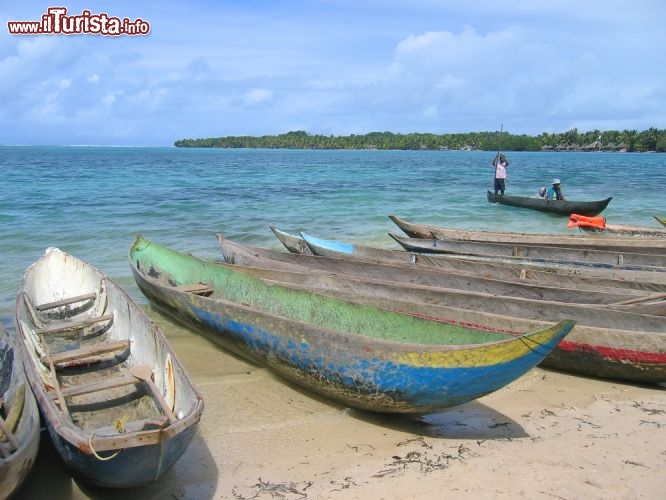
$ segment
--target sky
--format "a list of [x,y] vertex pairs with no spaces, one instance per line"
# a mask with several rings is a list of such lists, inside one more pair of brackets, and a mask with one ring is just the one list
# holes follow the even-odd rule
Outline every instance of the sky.
[[[327,135],[365,134],[372,131],[446,133],[494,131],[533,135],[549,132],[666,128],[666,65],[664,60],[666,4],[663,0],[271,0],[235,0],[67,1],[55,4],[31,0],[3,0],[0,4],[0,144],[171,146],[177,139],[246,135],[269,135],[298,130]],[[39,21],[52,6],[66,6],[69,15],[81,15],[82,11],[148,22],[151,31],[146,35],[105,36],[93,34],[12,35],[6,24],[11,21]]]

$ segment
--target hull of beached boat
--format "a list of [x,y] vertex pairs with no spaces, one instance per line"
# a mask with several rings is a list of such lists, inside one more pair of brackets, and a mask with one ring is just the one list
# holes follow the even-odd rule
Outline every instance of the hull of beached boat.
[[3,402],[0,412],[0,418],[4,419],[11,436],[7,437],[0,429],[0,447],[4,448],[0,456],[0,498],[7,498],[17,491],[30,472],[38,452],[40,436],[40,417],[35,399],[26,378],[20,354],[15,348],[13,340],[0,324],[0,396]]
[[501,243],[486,241],[469,241],[409,238],[389,233],[392,238],[406,250],[411,252],[430,253],[449,253],[461,255],[473,255],[503,257],[514,257],[532,259],[542,259],[561,262],[582,263],[593,265],[612,265],[631,266],[639,270],[645,270],[666,271],[666,252],[650,254],[638,253],[638,249],[634,252],[626,252],[554,246],[545,246],[533,244]]
[[[630,252],[666,254],[666,239],[655,237],[656,232],[649,237],[636,237],[639,233],[605,232],[601,231],[596,235],[600,236],[610,234],[617,235],[611,238],[594,237],[594,233],[590,235],[546,234],[468,230],[449,228],[426,224],[420,224],[407,221],[394,215],[388,217],[408,236],[412,238],[472,241],[483,241],[501,243],[535,244],[542,246],[554,246]],[[628,237],[631,233],[632,237]]]
[[[137,285],[151,302],[180,321],[207,333],[222,346],[252,361],[268,367],[284,377],[313,391],[349,406],[372,411],[400,413],[428,413],[464,403],[504,387],[541,361],[573,327],[573,321],[564,321],[537,332],[525,333],[514,338],[492,331],[439,322],[271,284],[234,271],[228,266],[202,260],[138,238],[130,250],[130,260]],[[182,291],[182,285],[204,283],[214,292],[208,297]]]
[[608,205],[612,199],[611,197],[602,200],[590,201],[558,200],[552,200],[535,197],[531,197],[507,195],[497,195],[488,190],[487,197],[489,202],[515,207],[530,209],[561,216],[570,216],[572,213],[587,216],[594,216],[602,212]]
[[45,255],[26,270],[16,303],[15,320],[27,376],[56,449],[71,472],[85,481],[100,486],[117,488],[138,486],[156,481],[184,452],[193,438],[203,410],[203,400],[161,332],[123,290],[105,275],[87,263],[56,249],[48,249]]
[[[396,276],[394,266],[375,265],[372,274],[363,275],[363,267],[372,268],[373,264],[361,263],[356,267],[338,264],[353,264],[339,259],[301,256],[289,263],[260,256],[260,249],[243,245],[221,238],[222,252],[234,261],[234,269],[270,282],[331,295],[402,312],[438,319],[495,328],[510,332],[541,328],[549,318],[572,314],[571,310],[561,310],[558,304],[537,305],[533,303],[509,298],[450,291],[430,286],[415,285],[414,281],[403,275]],[[544,361],[542,365],[577,374],[647,383],[666,381],[666,337],[663,318],[655,323],[638,315],[604,311],[593,307],[582,311],[581,318],[572,331]],[[649,327],[654,331],[643,331]]]
[[314,254],[319,256],[352,258],[366,261],[385,262],[436,268],[450,265],[451,260],[488,263],[496,265],[517,267],[522,270],[526,268],[571,275],[618,280],[627,282],[632,281],[636,286],[647,285],[649,290],[655,287],[660,290],[666,283],[666,273],[662,272],[663,268],[606,264],[595,262],[576,262],[568,260],[539,259],[509,256],[457,254],[410,252],[352,244],[318,238],[308,234],[300,233]]
[[[666,292],[666,275],[653,272],[630,271],[623,267],[611,266],[604,268],[595,268],[553,263],[544,263],[511,257],[504,258],[446,254],[414,254],[398,250],[376,248],[359,245],[348,245],[348,252],[331,251],[328,240],[316,239],[323,244],[316,244],[312,238],[309,245],[314,248],[319,257],[326,256],[337,260],[340,266],[345,261],[362,261],[366,263],[384,263],[390,265],[436,271],[443,271],[487,277],[570,288],[613,288],[639,290],[650,292]],[[309,262],[311,256],[280,252],[266,248],[250,247],[254,253],[276,260]],[[227,258],[233,259],[233,246]],[[221,235],[217,235],[221,242],[228,240]],[[661,276],[662,280],[654,279]]]

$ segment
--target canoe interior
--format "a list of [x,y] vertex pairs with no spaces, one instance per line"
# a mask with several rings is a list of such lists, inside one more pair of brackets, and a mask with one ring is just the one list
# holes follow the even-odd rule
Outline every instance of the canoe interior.
[[[92,266],[57,249],[49,249],[46,254],[27,270],[16,303],[17,331],[21,333],[22,349],[28,375],[56,448],[74,473],[94,484],[110,487],[130,487],[153,481],[173,464],[187,447],[203,409],[203,401],[160,331],[122,289]],[[107,462],[99,458],[114,456]]]

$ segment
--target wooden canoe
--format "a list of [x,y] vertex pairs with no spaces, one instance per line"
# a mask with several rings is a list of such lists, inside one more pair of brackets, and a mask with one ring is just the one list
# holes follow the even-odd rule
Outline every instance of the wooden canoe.
[[612,236],[612,240],[618,238],[630,237],[635,238],[641,238],[640,242],[642,245],[639,251],[645,253],[647,249],[653,248],[653,243],[659,243],[654,241],[654,238],[661,239],[663,242],[659,247],[662,253],[666,251],[666,230],[659,228],[649,228],[640,226],[636,226],[615,224],[606,224],[603,228],[587,226],[579,226],[579,229],[586,233],[593,235]]
[[654,216],[657,221],[664,226],[666,226],[666,218],[658,217],[660,216]]
[[583,263],[594,265],[619,265],[638,270],[662,272],[666,272],[666,251],[659,254],[648,254],[566,247],[511,243],[500,243],[484,241],[424,239],[403,237],[393,233],[389,233],[390,237],[406,250],[411,252],[428,253],[445,253],[505,257],[515,257],[531,259],[541,259],[560,262]]
[[541,234],[535,233],[499,232],[467,230],[441,227],[433,225],[412,223],[394,215],[388,216],[408,237],[426,239],[487,241],[491,242],[506,243],[535,244],[543,246],[555,246],[644,253],[655,253],[662,254],[666,253],[666,239],[662,238],[626,237],[614,237],[610,238],[598,237],[594,233],[590,235]]
[[489,202],[515,207],[530,209],[561,216],[569,216],[573,213],[588,216],[594,216],[599,214],[605,209],[612,199],[611,197],[602,200],[592,201],[556,200],[551,200],[542,198],[521,196],[506,195],[495,195],[492,191],[487,191],[487,197]]
[[0,323],[0,499],[8,498],[17,491],[28,475],[35,461],[39,447],[40,431],[40,417],[34,396],[26,379],[21,357],[14,345],[14,341]]
[[[187,254],[174,251],[139,237],[130,249],[130,262],[137,285],[152,303],[186,324],[203,330],[224,347],[254,362],[267,366],[282,376],[306,388],[349,406],[372,411],[419,414],[437,411],[475,399],[507,385],[542,360],[573,327],[573,322],[565,320],[539,331],[511,337],[501,333],[453,323],[440,322],[272,284],[235,271],[228,266],[199,259]],[[209,297],[181,291],[177,287],[199,283],[213,291]]]
[[[247,253],[240,247],[234,254],[235,261],[252,262],[253,267],[233,263],[234,269],[272,283],[313,291],[410,314],[482,326],[512,332],[540,328],[547,319],[540,314],[531,317],[524,303],[521,309],[496,307],[495,312],[479,310],[476,301],[468,295],[461,300],[446,300],[451,296],[447,292],[430,287],[399,283],[390,280],[364,279],[354,274],[331,274],[320,270],[256,256],[249,246]],[[662,331],[645,331],[632,329],[641,326],[635,315],[616,315],[612,322],[604,323],[606,313],[594,309],[586,311],[585,324],[577,323],[571,332],[542,363],[542,365],[579,374],[641,382],[664,382],[666,378],[666,334]],[[485,297],[484,302],[503,302],[504,298]],[[558,315],[557,311],[545,309],[546,314]],[[314,257],[306,260],[335,260]],[[595,324],[598,318],[605,327]],[[237,247],[242,245],[231,243]]]
[[[448,271],[444,269],[428,270],[414,266],[400,266],[378,263],[369,263],[331,258],[320,257],[305,260],[301,266],[326,272],[346,274],[369,279],[389,280],[398,282],[497,295],[504,295],[516,298],[583,304],[612,305],[629,301],[636,304],[649,297],[654,297],[653,293],[625,288],[605,288],[598,285],[579,285],[575,287],[566,287],[563,280],[555,286],[515,278],[486,276],[460,271]],[[229,240],[219,233],[218,238],[225,260],[232,263],[237,263],[233,254],[252,254],[252,247],[245,247]],[[651,311],[666,312],[666,300],[659,304],[643,305]],[[277,257],[271,260],[282,260],[286,265],[284,269],[289,270],[288,260],[295,264],[297,260],[286,254],[283,258]],[[254,265],[245,258],[246,265]],[[662,294],[666,298],[666,285]],[[635,310],[641,308],[637,304]]]
[[[423,301],[499,314],[551,321],[555,318],[571,318],[579,324],[591,325],[609,328],[616,327],[631,330],[666,331],[666,293],[649,294],[608,304],[588,304],[577,302],[567,302],[564,293],[559,300],[555,297],[550,300],[529,290],[529,286],[507,283],[504,288],[494,286],[490,283],[481,285],[440,272],[402,266],[395,266],[328,258],[301,256],[300,264],[290,264],[257,256],[253,249],[223,238],[219,238],[223,255],[228,263],[285,272],[303,272],[312,271],[344,275],[348,278],[354,278],[365,281],[379,281],[412,287],[407,293],[417,295]],[[279,278],[266,275],[269,279],[279,280]]]
[[[666,293],[666,275],[662,283],[625,279],[609,276],[587,275],[569,267],[552,267],[521,265],[512,262],[506,263],[489,260],[475,260],[471,257],[444,254],[440,255],[413,254],[414,263],[404,257],[411,257],[407,252],[394,250],[377,249],[387,253],[387,258],[364,259],[357,258],[352,254],[338,254],[328,257],[305,255],[283,252],[261,247],[242,245],[229,240],[221,234],[217,234],[224,256],[232,263],[236,253],[247,253],[244,249],[248,249],[252,255],[299,265],[316,266],[320,259],[324,262],[331,260],[344,272],[354,273],[358,266],[367,269],[375,265],[390,265],[392,270],[396,267],[406,267],[411,270],[419,269],[423,275],[428,276],[441,271],[457,274],[499,279],[516,283],[528,283],[586,290],[621,290],[634,291],[643,294]],[[661,276],[654,272],[649,275]]]
[[651,290],[653,286],[662,287],[666,282],[666,273],[661,272],[656,268],[650,268],[638,266],[618,266],[607,264],[564,261],[559,261],[547,259],[528,259],[520,257],[503,257],[483,255],[457,254],[445,254],[410,252],[402,250],[387,249],[323,239],[304,233],[300,233],[315,255],[321,256],[350,258],[378,262],[389,262],[429,267],[439,267],[444,266],[445,259],[490,264],[515,267],[522,269],[534,269],[563,274],[608,279],[619,281],[630,281],[637,282],[639,287],[646,283]]
[[118,285],[91,265],[56,248],[49,248],[43,256],[26,270],[16,302],[15,319],[27,376],[56,449],[72,473],[95,485],[109,487],[132,487],[156,481],[185,451],[194,435],[203,410],[203,400],[162,333]]
[[289,252],[299,254],[312,255],[312,252],[306,242],[299,236],[279,230],[276,226],[269,226],[270,229],[277,238],[285,247]]

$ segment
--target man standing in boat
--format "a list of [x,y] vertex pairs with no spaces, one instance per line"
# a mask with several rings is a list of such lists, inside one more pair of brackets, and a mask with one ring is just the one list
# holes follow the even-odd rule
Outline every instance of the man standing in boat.
[[501,195],[504,195],[506,180],[507,176],[506,167],[508,167],[509,163],[504,154],[498,152],[494,159],[493,158],[492,164],[495,168],[494,189],[494,194],[497,195],[499,191]]

